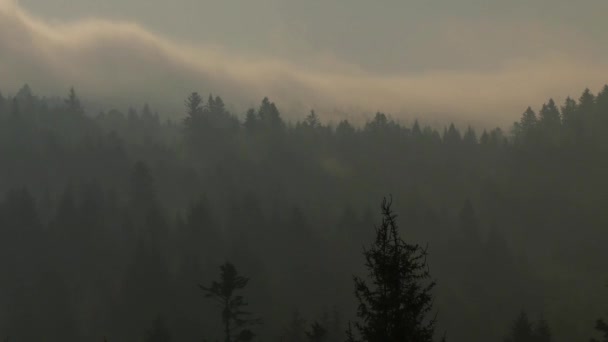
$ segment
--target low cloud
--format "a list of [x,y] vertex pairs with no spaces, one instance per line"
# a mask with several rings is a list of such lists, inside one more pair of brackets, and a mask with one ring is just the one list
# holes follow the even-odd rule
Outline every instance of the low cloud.
[[[10,1],[0,1],[0,89],[5,92],[14,91],[26,81],[39,93],[57,95],[74,85],[85,100],[98,103],[111,103],[117,106],[135,105],[147,102],[167,114],[179,114],[184,99],[190,91],[219,94],[239,113],[256,104],[266,95],[276,102],[288,118],[298,117],[313,107],[328,120],[336,121],[345,117],[357,120],[376,111],[388,112],[397,119],[409,121],[416,117],[430,124],[447,120],[484,126],[509,125],[529,105],[537,106],[551,97],[561,102],[566,96],[576,97],[587,86],[596,92],[607,80],[608,64],[580,54],[571,54],[554,51],[506,60],[495,66],[452,70],[446,68],[413,73],[404,72],[392,75],[374,73],[330,57],[310,56],[314,63],[300,64],[283,59],[226,50],[218,46],[193,46],[152,32],[134,23],[95,19],[72,22],[50,22],[33,16]],[[453,44],[475,52],[474,38],[466,36],[467,29],[460,29],[445,37]],[[509,37],[505,34],[505,45]]]

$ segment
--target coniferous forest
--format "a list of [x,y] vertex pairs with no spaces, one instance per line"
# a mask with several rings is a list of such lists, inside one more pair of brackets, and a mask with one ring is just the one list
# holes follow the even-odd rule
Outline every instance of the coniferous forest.
[[557,103],[550,99],[535,110],[529,106],[513,126],[482,130],[445,123],[442,127],[428,126],[421,120],[405,124],[379,112],[362,124],[343,121],[333,124],[313,112],[297,121],[287,121],[278,106],[267,98],[246,113],[229,113],[222,97],[196,93],[184,94],[184,113],[163,117],[147,105],[96,113],[88,111],[72,88],[63,99],[42,97],[25,86],[13,95],[0,95],[0,338],[7,341],[132,341],[155,342],[182,341],[389,341],[506,341],[511,342],[608,341],[608,230],[608,85],[596,94],[586,89],[579,98]]

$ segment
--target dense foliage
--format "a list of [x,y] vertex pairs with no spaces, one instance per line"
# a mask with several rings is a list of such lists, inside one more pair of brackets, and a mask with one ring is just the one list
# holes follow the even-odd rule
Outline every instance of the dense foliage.
[[198,286],[217,278],[217,267],[229,260],[252,280],[243,291],[252,311],[265,322],[254,330],[260,341],[344,340],[348,321],[355,318],[357,304],[353,293],[352,274],[365,274],[360,248],[374,239],[378,200],[388,193],[393,194],[405,242],[432,246],[428,261],[437,282],[433,306],[439,314],[436,330],[452,341],[496,341],[512,335],[510,322],[523,309],[533,317],[544,317],[555,341],[588,340],[593,334],[594,321],[605,316],[608,207],[608,86],[596,95],[586,90],[578,101],[568,98],[562,107],[549,100],[537,113],[529,107],[509,132],[498,128],[480,133],[469,127],[461,131],[451,124],[444,129],[397,122],[380,112],[360,127],[344,121],[328,126],[313,112],[301,122],[284,122],[277,106],[268,99],[241,117],[228,112],[221,97],[187,96],[185,113],[166,121],[145,104],[140,110],[88,113],[73,90],[65,100],[37,97],[27,85],[14,95],[0,98],[0,333],[16,341],[95,341],[106,335],[108,341],[138,341],[223,339],[222,318]]

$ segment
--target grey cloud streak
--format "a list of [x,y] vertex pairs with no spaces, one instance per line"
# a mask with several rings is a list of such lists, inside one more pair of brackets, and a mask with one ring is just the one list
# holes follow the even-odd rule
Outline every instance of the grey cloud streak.
[[[229,51],[219,46],[204,45],[194,46],[158,35],[134,23],[95,19],[66,22],[49,22],[32,15],[8,1],[0,2],[0,90],[7,92],[28,81],[39,93],[62,95],[59,91],[74,85],[86,100],[116,104],[122,106],[146,102],[166,112],[180,112],[183,99],[192,90],[222,95],[238,112],[255,105],[266,95],[276,102],[288,118],[301,114],[313,107],[326,118],[336,120],[343,118],[346,111],[359,118],[361,113],[386,112],[409,121],[416,116],[426,122],[446,119],[482,125],[506,125],[515,120],[527,105],[537,106],[551,96],[560,101],[568,95],[577,97],[585,86],[596,90],[607,81],[608,65],[582,53],[554,51],[506,60],[493,67],[457,69],[440,68],[413,73],[402,72],[391,75],[375,73],[331,56],[311,53],[307,64],[254,53]],[[452,33],[448,22],[442,40],[456,52],[462,54],[468,51],[486,51],[477,41],[483,31],[454,25]],[[521,29],[513,34],[543,35],[534,26],[528,31]],[[510,31],[497,29],[506,40]],[[579,43],[583,52],[585,42]],[[435,53],[447,53],[448,49]],[[383,59],[382,52],[376,58]]]

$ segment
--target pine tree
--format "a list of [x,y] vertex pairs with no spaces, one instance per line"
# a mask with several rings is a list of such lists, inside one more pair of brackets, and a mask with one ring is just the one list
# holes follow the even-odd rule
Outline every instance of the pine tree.
[[202,97],[196,92],[192,92],[185,101],[186,113],[186,117],[184,120],[184,124],[185,126],[187,139],[190,140],[190,144],[195,142],[193,141],[197,135],[197,132],[202,122],[203,108],[204,103]]
[[190,95],[186,100],[185,102],[187,118],[193,118],[201,114],[202,113],[203,105],[203,100],[201,96],[196,92],[194,92],[190,94]]
[[306,334],[308,341],[313,342],[323,342],[327,340],[327,329],[318,322],[314,322],[311,326],[309,331]]
[[545,129],[555,129],[555,127],[559,127],[561,124],[561,119],[559,111],[553,99],[550,99],[547,104],[543,104],[541,111],[539,113],[539,124]]
[[170,333],[165,325],[164,321],[161,317],[157,317],[154,321],[151,330],[148,331],[146,335],[145,342],[170,342],[171,340]]
[[455,145],[461,142],[462,138],[460,133],[453,123],[451,123],[448,129],[444,130],[443,139],[444,144],[451,146]]
[[559,141],[559,137],[561,125],[561,119],[559,110],[552,99],[550,99],[547,104],[543,105],[541,110],[539,113],[539,126],[542,131],[541,133],[545,143],[555,144]]
[[412,135],[415,137],[419,137],[423,134],[422,133],[418,120],[416,119],[412,127]]
[[519,123],[514,127],[515,134],[518,141],[525,143],[529,142],[535,138],[538,124],[538,120],[536,114],[529,106],[524,113],[523,113]]
[[509,334],[505,340],[505,342],[533,342],[534,340],[532,325],[526,313],[523,310],[518,316],[513,323],[509,332]]
[[352,136],[355,132],[355,128],[350,124],[348,120],[343,120],[337,125],[336,130],[336,135],[340,137],[347,137]]
[[267,129],[272,130],[276,130],[284,128],[284,123],[280,116],[280,114],[274,102],[270,102],[270,101],[266,96],[263,100],[258,112],[258,116],[260,121],[265,127]]
[[487,131],[485,130],[484,130],[480,138],[480,144],[483,145],[488,145],[490,140],[490,137]]
[[591,339],[590,342],[608,342],[608,324],[607,324],[602,320],[600,319],[596,321],[596,324],[595,329],[603,334],[603,336],[601,340]]
[[311,110],[310,114],[307,116],[304,122],[304,126],[309,128],[316,129],[320,127],[321,125],[320,121],[317,115],[314,110]]
[[541,317],[534,327],[534,331],[533,333],[535,342],[550,342],[552,341],[552,337],[550,329],[548,324],[546,320],[542,317]]
[[257,126],[258,120],[258,118],[256,114],[255,109],[251,108],[247,111],[246,115],[244,125],[246,129],[250,131],[254,130]]
[[596,136],[599,136],[600,132],[596,130],[594,116],[593,116],[595,109],[595,97],[587,87],[579,98],[577,109],[577,115],[580,121],[579,134],[579,138],[581,138],[585,141],[588,142]]
[[432,341],[436,322],[434,317],[427,317],[432,308],[432,297],[431,292],[436,283],[431,280],[426,261],[426,250],[420,246],[406,243],[400,236],[395,215],[391,209],[392,201],[385,198],[381,206],[383,217],[381,225],[376,228],[376,237],[371,247],[363,252],[369,272],[369,282],[359,277],[354,277],[356,297],[359,303],[357,313],[360,320],[354,325],[360,337],[356,338],[351,326],[347,331],[348,341],[383,342],[399,342],[403,341],[418,342]]
[[230,342],[251,341],[255,336],[252,331],[246,327],[259,323],[259,320],[250,318],[252,314],[243,310],[248,305],[242,296],[234,293],[245,288],[250,279],[239,275],[234,265],[228,262],[220,266],[220,281],[213,281],[209,287],[199,285],[207,298],[211,298],[217,301],[222,307],[222,320],[224,327],[225,342]]
[[562,117],[564,133],[564,137],[567,142],[573,142],[577,141],[582,133],[582,122],[578,114],[576,101],[569,97],[567,97],[564,104],[561,108]]
[[284,332],[282,338],[283,341],[296,342],[304,342],[306,337],[306,329],[305,327],[306,321],[301,315],[298,311],[295,311],[289,324],[289,325]]
[[475,130],[470,126],[468,126],[467,130],[464,135],[463,140],[467,145],[476,145],[478,141],[477,140],[477,136]]
[[80,101],[77,95],[76,94],[74,87],[71,87],[69,91],[68,98],[67,97],[64,101],[66,106],[69,112],[75,114],[82,114],[83,111],[81,105]]

